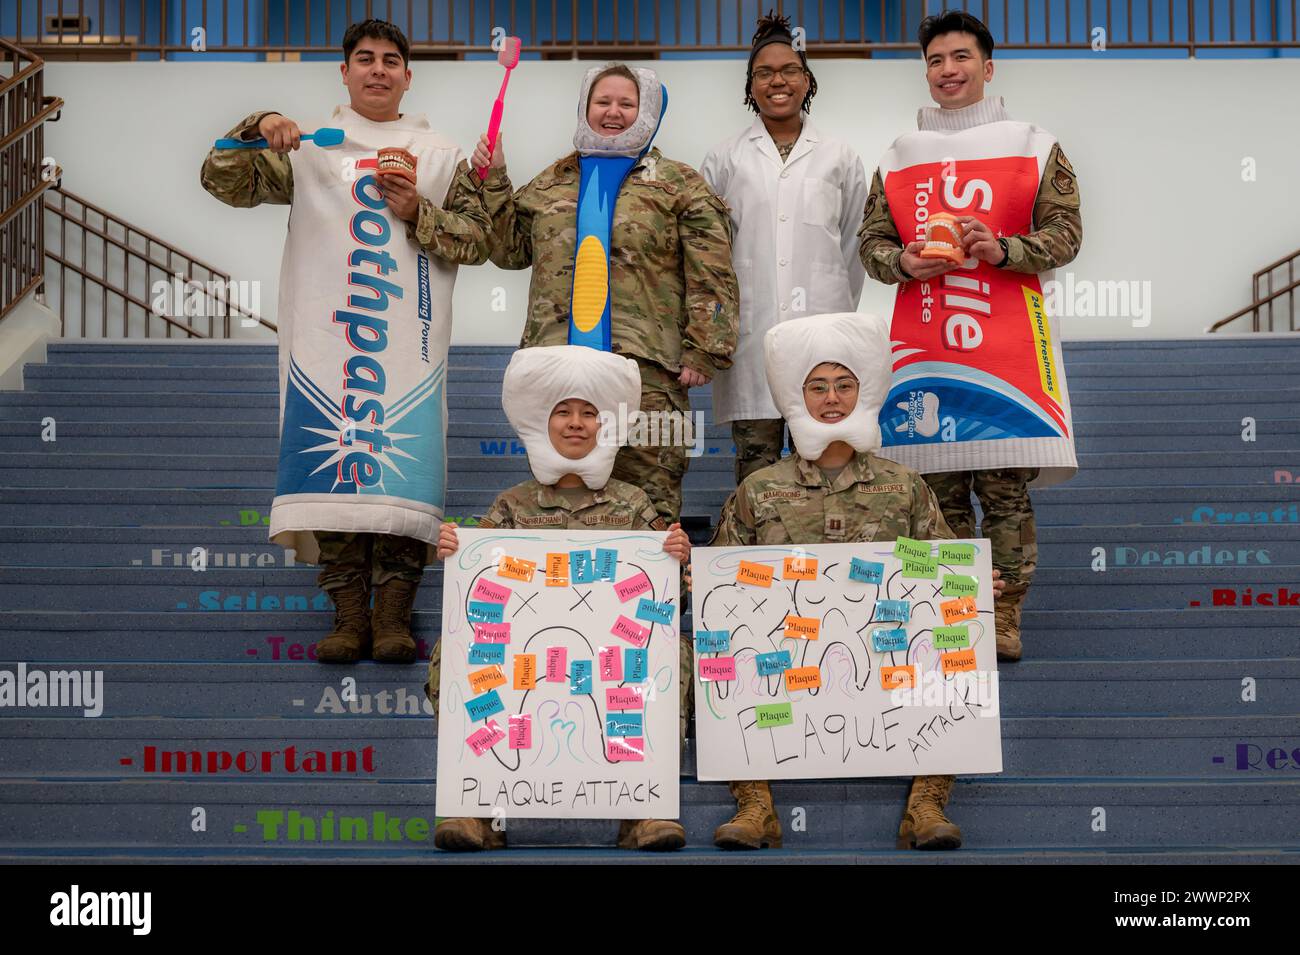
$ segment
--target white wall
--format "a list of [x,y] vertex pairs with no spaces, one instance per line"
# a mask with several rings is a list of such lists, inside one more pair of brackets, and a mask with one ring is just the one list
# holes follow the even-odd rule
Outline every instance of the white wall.
[[[1163,338],[1193,335],[1249,302],[1251,272],[1300,247],[1300,177],[1296,174],[1300,143],[1293,91],[1300,87],[1300,61],[1000,60],[990,94],[1003,94],[1014,117],[1033,121],[1057,134],[1080,177],[1085,227],[1084,251],[1070,268],[1076,280],[1150,282],[1153,305],[1149,327],[1135,328],[1130,318],[1063,318],[1065,338]],[[198,169],[211,141],[255,108],[275,108],[309,128],[324,125],[333,106],[347,98],[336,67],[327,64],[57,63],[47,65],[46,90],[67,100],[62,120],[47,127],[47,150],[65,168],[65,187],[242,279],[263,281],[263,312],[272,320],[287,208],[231,209],[210,198],[199,186]],[[814,60],[820,90],[811,115],[824,132],[847,141],[860,152],[869,171],[894,136],[914,127],[916,107],[929,104],[919,64],[906,61]],[[579,79],[590,62],[524,62],[516,69],[507,101],[505,145],[513,180],[520,185],[570,148]],[[741,104],[743,65],[738,61],[665,61],[653,63],[670,91],[670,108],[656,143],[665,154],[698,166],[709,146],[750,123]],[[403,111],[428,113],[434,126],[469,148],[485,124],[502,72],[494,63],[417,62]],[[490,265],[462,269],[457,287],[455,342],[500,344],[518,342],[529,273],[505,273]],[[889,314],[893,293],[869,280],[861,309]],[[508,311],[495,314],[487,305],[494,287],[506,288]],[[1244,158],[1255,159],[1257,182],[1242,181]]]

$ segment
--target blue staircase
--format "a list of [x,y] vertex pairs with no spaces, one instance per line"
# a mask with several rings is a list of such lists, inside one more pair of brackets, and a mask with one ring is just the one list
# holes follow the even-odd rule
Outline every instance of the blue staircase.
[[[1251,596],[1300,588],[1300,338],[1065,344],[1082,471],[1067,485],[1036,492],[1041,564],[1024,613],[1025,660],[1001,670],[1005,774],[960,778],[948,813],[963,829],[966,847],[952,854],[892,850],[906,784],[896,779],[778,783],[773,787],[786,831],[786,849],[738,856],[713,850],[710,836],[731,805],[725,784],[695,782],[689,745],[681,782],[688,850],[661,857],[614,851],[615,823],[512,821],[509,852],[465,857],[436,852],[418,822],[433,819],[435,727],[421,692],[425,665],[322,668],[310,650],[332,618],[314,586],[315,568],[292,564],[265,539],[277,449],[276,355],[273,345],[61,342],[50,346],[48,365],[27,365],[25,392],[0,394],[0,657],[0,668],[103,670],[104,715],[91,720],[72,709],[0,709],[0,861],[707,862],[1300,862],[1300,606],[1241,605]],[[527,476],[526,460],[499,407],[499,382],[510,348],[460,347],[452,349],[449,516],[470,524],[500,489]],[[377,772],[305,777],[280,763],[267,774],[180,777],[142,772],[149,750],[287,750],[370,750]],[[685,512],[703,523],[715,518],[733,482],[729,434],[712,425],[687,477]],[[290,837],[289,811],[320,822],[329,813],[372,821],[372,839],[362,842]],[[424,656],[438,633],[441,575],[431,567],[417,600],[415,623]],[[375,814],[402,819],[401,838],[378,841]],[[199,575],[185,560],[194,546],[207,547],[209,568]],[[1215,591],[1234,591],[1238,606],[1215,605]],[[709,389],[697,389],[693,405],[710,413]],[[353,702],[339,696],[346,676],[357,680]],[[46,418],[55,419],[57,441],[40,440]],[[1256,440],[1242,441],[1245,417],[1255,418]]]

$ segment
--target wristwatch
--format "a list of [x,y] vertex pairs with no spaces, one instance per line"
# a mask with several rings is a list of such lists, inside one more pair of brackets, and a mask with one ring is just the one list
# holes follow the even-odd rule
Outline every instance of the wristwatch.
[[995,267],[1001,268],[1005,266],[1009,259],[1009,246],[1006,239],[1000,237],[998,240],[999,244],[1003,251],[1003,258],[997,263]]

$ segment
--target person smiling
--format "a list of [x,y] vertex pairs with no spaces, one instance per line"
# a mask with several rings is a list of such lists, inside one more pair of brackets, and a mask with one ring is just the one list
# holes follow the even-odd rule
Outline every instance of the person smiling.
[[[696,171],[650,146],[664,112],[666,95],[653,71],[613,64],[587,71],[580,96],[575,151],[558,160],[517,191],[511,185],[500,140],[490,153],[482,137],[472,159],[477,166],[491,165],[483,192],[494,230],[493,262],[506,270],[533,267],[521,347],[584,343],[635,359],[642,375],[641,411],[689,421],[689,388],[705,384],[731,363],[736,342],[738,297],[726,207]],[[663,427],[658,445],[622,447],[615,462],[613,476],[645,490],[667,523],[679,520],[689,434],[677,444],[665,442]],[[596,161],[622,159],[626,167],[600,166],[605,202],[590,202]],[[611,167],[627,178],[610,185]]]
[[[873,179],[860,232],[860,254],[867,272],[879,282],[899,285],[892,326],[900,376],[926,367],[925,387],[898,385],[888,406],[897,424],[887,432],[884,453],[923,472],[954,532],[961,538],[975,537],[974,491],[984,513],[982,532],[991,542],[993,561],[1006,579],[1005,593],[996,603],[997,656],[1002,662],[1021,659],[1021,607],[1037,566],[1036,522],[1028,488],[1065,481],[1078,470],[1057,323],[1044,301],[1043,290],[1053,271],[1073,261],[1082,246],[1082,226],[1077,178],[1057,139],[1035,125],[1011,120],[1000,97],[986,98],[986,86],[994,79],[993,38],[982,21],[964,11],[946,11],[921,21],[918,34],[930,96],[937,106],[918,111],[918,130],[900,137],[883,157]],[[962,225],[961,261],[923,257],[923,222],[940,210],[954,215]],[[909,407],[926,409],[919,418]]]
[[[417,649],[409,624],[424,565],[432,560],[445,500],[446,468],[445,414],[440,397],[450,339],[452,294],[458,265],[486,262],[492,230],[479,183],[457,146],[436,133],[424,116],[399,111],[411,81],[408,40],[394,24],[374,18],[350,25],[343,36],[341,74],[350,102],[336,107],[327,126],[342,128],[345,141],[329,148],[303,144],[299,123],[275,111],[254,112],[226,135],[249,143],[264,137],[266,148],[211,149],[202,165],[201,184],[226,205],[244,208],[266,203],[292,206],[281,271],[278,313],[281,430],[276,495],[271,509],[270,536],[279,545],[294,548],[300,561],[322,565],[317,584],[332,598],[337,612],[332,629],[316,646],[316,658],[324,663],[351,663],[368,656],[385,663],[413,663]],[[379,166],[381,149],[402,156],[401,173]]]
[[729,422],[736,450],[735,476],[738,483],[751,473],[780,459],[784,445],[784,423],[771,402],[763,369],[763,335],[777,323],[803,315],[857,310],[865,274],[857,252],[857,233],[868,191],[861,159],[851,148],[819,131],[807,117],[818,85],[802,50],[796,50],[788,18],[770,14],[759,19],[751,49],[743,102],[759,115],[748,129],[711,149],[701,167],[701,174],[729,207],[733,229],[733,262],[740,290],[739,337],[732,367],[717,374],[713,385],[714,419],[718,424]]

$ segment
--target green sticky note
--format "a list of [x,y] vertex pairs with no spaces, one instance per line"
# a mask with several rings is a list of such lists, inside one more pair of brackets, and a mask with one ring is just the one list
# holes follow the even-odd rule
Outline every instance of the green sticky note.
[[934,579],[938,571],[938,561],[933,558],[919,558],[903,557],[902,562],[902,576],[906,578],[927,579]]
[[957,649],[969,646],[969,629],[967,625],[955,625],[953,626],[936,626],[933,631],[935,649]]
[[930,559],[932,551],[929,542],[916,540],[905,537],[898,537],[895,543],[894,556],[900,559],[910,558],[917,559]]
[[944,574],[941,594],[945,596],[976,596],[979,588],[979,581],[975,577],[960,575]]
[[792,704],[787,703],[779,704],[760,704],[755,707],[758,728],[770,728],[793,724]]
[[938,560],[944,564],[971,566],[974,564],[975,551],[974,544],[940,543]]

